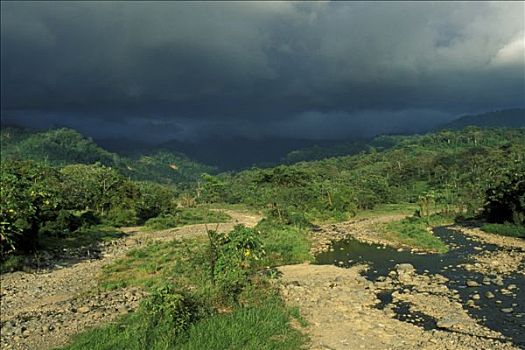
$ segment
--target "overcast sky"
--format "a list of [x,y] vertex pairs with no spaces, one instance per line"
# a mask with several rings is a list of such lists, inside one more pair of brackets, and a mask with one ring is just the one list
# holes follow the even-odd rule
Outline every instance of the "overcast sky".
[[142,136],[160,141],[171,138],[196,139],[212,134],[256,137],[275,136],[318,139],[329,139],[424,128],[461,114],[525,106],[524,2],[195,2],[38,2],[1,2],[1,111],[3,121],[35,126],[68,125],[96,136]]

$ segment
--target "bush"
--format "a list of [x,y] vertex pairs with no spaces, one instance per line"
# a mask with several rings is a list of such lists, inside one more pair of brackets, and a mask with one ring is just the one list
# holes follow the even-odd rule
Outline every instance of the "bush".
[[0,183],[1,187],[0,206],[0,247],[2,256],[17,250],[27,251],[34,248],[37,243],[38,233],[41,226],[45,225],[46,221],[56,218],[59,214],[63,201],[61,190],[62,179],[59,173],[52,168],[29,161],[20,162],[14,161],[4,161],[1,165]]
[[517,225],[509,223],[505,223],[503,224],[486,224],[481,227],[482,230],[486,232],[491,233],[507,236],[522,238],[525,238],[525,226],[521,225]]
[[506,178],[496,186],[488,189],[486,192],[486,202],[484,206],[482,215],[491,223],[497,223],[512,222],[517,225],[525,225],[525,178],[523,174],[525,174],[525,169],[509,172],[506,176]]
[[260,259],[264,254],[263,246],[259,236],[253,229],[247,228],[242,225],[237,225],[230,233],[220,233],[216,231],[208,231],[208,235],[210,244],[209,249],[209,255],[212,281],[219,287],[225,297],[235,299],[242,289],[248,282],[248,276],[253,272],[254,262]]
[[129,209],[118,207],[119,208],[114,208],[110,210],[104,219],[105,223],[116,227],[131,226],[137,224],[137,217],[136,213],[134,209]]
[[39,230],[39,234],[49,234],[57,236],[62,236],[68,233],[75,231],[82,226],[82,220],[71,211],[63,209],[58,212],[58,214],[56,217],[47,221],[43,223]]
[[[170,329],[173,337],[175,337],[183,332],[193,323],[201,317],[204,312],[197,304],[185,295],[176,292],[173,286],[167,284],[154,290],[150,297],[143,303],[143,312],[147,314],[149,321],[147,325],[150,329],[154,329],[160,325],[164,328]],[[148,334],[155,333],[150,331]]]
[[162,214],[168,214],[173,210],[175,205],[174,202],[175,194],[173,190],[165,186],[148,182],[141,182],[137,183],[139,190],[139,197],[135,202],[134,207],[139,223],[145,223],[148,219],[156,217]]

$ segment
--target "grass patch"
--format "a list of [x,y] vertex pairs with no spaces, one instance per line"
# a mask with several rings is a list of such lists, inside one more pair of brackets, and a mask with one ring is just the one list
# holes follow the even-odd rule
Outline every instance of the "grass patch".
[[[142,303],[137,312],[123,317],[114,323],[79,334],[64,350],[91,349],[97,350],[108,349],[154,349],[301,349],[306,337],[289,324],[295,319],[301,325],[305,324],[298,314],[298,310],[287,308],[267,276],[255,270],[246,280],[243,288],[235,298],[227,298],[211,281],[209,272],[208,241],[203,238],[152,244],[146,247],[129,252],[126,257],[117,261],[103,269],[100,286],[104,288],[118,288],[128,286],[140,286],[152,292],[152,296]],[[272,222],[266,222],[255,228],[266,245],[267,256],[258,261],[262,268],[272,260],[272,267],[278,262],[302,261],[308,256],[309,246],[305,231],[292,227],[279,226]]]
[[290,322],[295,316],[295,310],[286,308],[280,299],[274,296],[268,296],[263,299],[259,299],[260,305],[254,306],[237,307],[228,313],[211,313],[203,306],[173,294],[175,299],[180,300],[169,313],[157,312],[158,308],[166,304],[152,303],[152,298],[142,304],[137,312],[123,317],[109,325],[89,330],[76,336],[70,345],[61,349],[66,350],[107,350],[178,349],[182,350],[221,349],[250,349],[257,350],[261,349],[292,350],[300,349],[305,341],[305,336],[290,326]]
[[287,309],[278,298],[271,298],[266,300],[265,304],[259,307],[248,307],[240,308],[229,314],[217,315],[197,323],[189,329],[186,341],[174,348],[184,350],[219,349],[259,350],[270,349],[300,349],[304,341],[304,336],[296,330],[290,327],[289,323],[293,313]]
[[481,230],[490,233],[507,236],[521,238],[525,238],[525,226],[508,223],[500,224],[492,223],[494,224],[486,224],[481,227]]
[[209,297],[214,293],[212,284],[209,280],[208,265],[208,260],[206,256],[206,241],[202,239],[188,239],[184,240],[174,240],[170,242],[153,243],[144,248],[129,251],[127,256],[105,267],[100,278],[100,287],[108,289],[113,289],[131,286],[155,288],[169,281],[177,285],[186,286],[193,290],[197,290]]
[[408,217],[401,220],[388,223],[382,226],[383,231],[386,238],[412,247],[427,250],[435,251],[439,253],[444,253],[448,251],[448,246],[443,242],[430,231],[430,227],[441,225],[448,223],[450,223],[450,219],[436,215],[432,215],[430,218],[426,219],[414,217]]
[[186,208],[178,210],[174,213],[153,218],[146,221],[145,226],[147,229],[154,230],[167,229],[191,224],[210,223],[222,223],[231,220],[230,216],[223,212],[215,210],[210,210],[206,208]]
[[311,244],[308,238],[308,230],[295,226],[281,225],[269,219],[264,219],[256,226],[256,230],[260,232],[262,241],[265,247],[266,254],[260,262],[261,266],[275,266],[305,262],[312,259],[310,252]]

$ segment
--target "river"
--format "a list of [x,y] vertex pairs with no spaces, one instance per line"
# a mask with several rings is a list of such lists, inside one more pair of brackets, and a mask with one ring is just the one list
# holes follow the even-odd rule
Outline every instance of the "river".
[[[444,227],[438,227],[433,230],[434,234],[444,241],[450,248],[448,252],[443,254],[429,254],[413,253],[379,245],[364,243],[354,239],[346,239],[332,243],[330,251],[322,252],[316,256],[316,264],[333,264],[344,267],[352,266],[358,263],[368,263],[370,267],[365,274],[370,281],[376,281],[388,275],[389,271],[393,270],[396,264],[405,263],[413,264],[418,273],[441,274],[449,280],[446,284],[448,288],[458,292],[465,310],[481,324],[506,336],[519,347],[525,348],[525,279],[523,274],[514,273],[506,276],[487,275],[465,270],[462,264],[473,263],[472,257],[480,252],[507,249],[496,245],[479,242],[457,231]],[[409,321],[428,330],[436,327],[436,320],[426,315],[409,311],[408,305],[397,304],[395,308],[397,318],[403,321]],[[386,304],[391,303],[391,292],[378,295],[382,302],[378,307],[382,307]],[[475,302],[479,308],[468,307],[467,303],[476,292],[482,297]],[[505,286],[507,290],[509,285],[513,287],[511,293],[505,294],[501,292]],[[476,281],[477,287],[467,287],[467,281]],[[518,271],[525,269],[525,261],[521,261]],[[485,296],[488,291],[495,296],[489,299]]]

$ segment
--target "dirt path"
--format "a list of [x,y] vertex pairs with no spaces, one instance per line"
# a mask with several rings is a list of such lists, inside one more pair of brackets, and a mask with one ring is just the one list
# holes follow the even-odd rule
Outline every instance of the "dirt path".
[[[136,309],[144,293],[137,289],[130,288],[123,290],[108,292],[97,290],[97,277],[102,267],[122,257],[132,249],[139,248],[156,241],[168,241],[174,239],[206,235],[206,224],[196,224],[173,229],[153,232],[141,231],[137,228],[127,228],[123,229],[127,236],[110,242],[101,247],[101,258],[94,260],[84,260],[70,266],[55,269],[45,273],[32,274],[23,272],[8,273],[0,276],[1,318],[0,349],[45,349],[64,344],[70,336],[88,327],[108,322],[120,315]],[[249,227],[255,226],[261,217],[257,214],[228,210],[224,211],[233,218],[231,222],[219,224],[218,230],[222,232],[231,230],[235,224],[243,224]],[[214,229],[216,224],[209,224],[207,228]]]
[[[349,268],[341,268],[330,265],[301,264],[279,267],[282,274],[280,282],[281,294],[289,306],[298,306],[308,325],[305,330],[311,339],[309,349],[401,349],[405,350],[428,349],[449,350],[456,349],[517,349],[500,334],[479,324],[466,312],[456,292],[444,285],[447,279],[441,275],[417,274],[410,264],[395,268],[380,280],[376,282],[369,281],[361,274],[367,266],[360,265]],[[393,242],[386,241],[376,229],[377,225],[404,217],[391,215],[322,226],[315,230],[313,253],[326,250],[330,241],[352,237],[365,242],[400,247]],[[392,293],[393,301],[410,304],[410,310],[428,315],[438,321],[438,328],[427,330],[410,323],[398,320],[391,307],[378,307],[381,302],[378,297],[383,291],[391,291],[395,288],[401,292]],[[516,240],[512,240],[512,244],[519,244]]]

